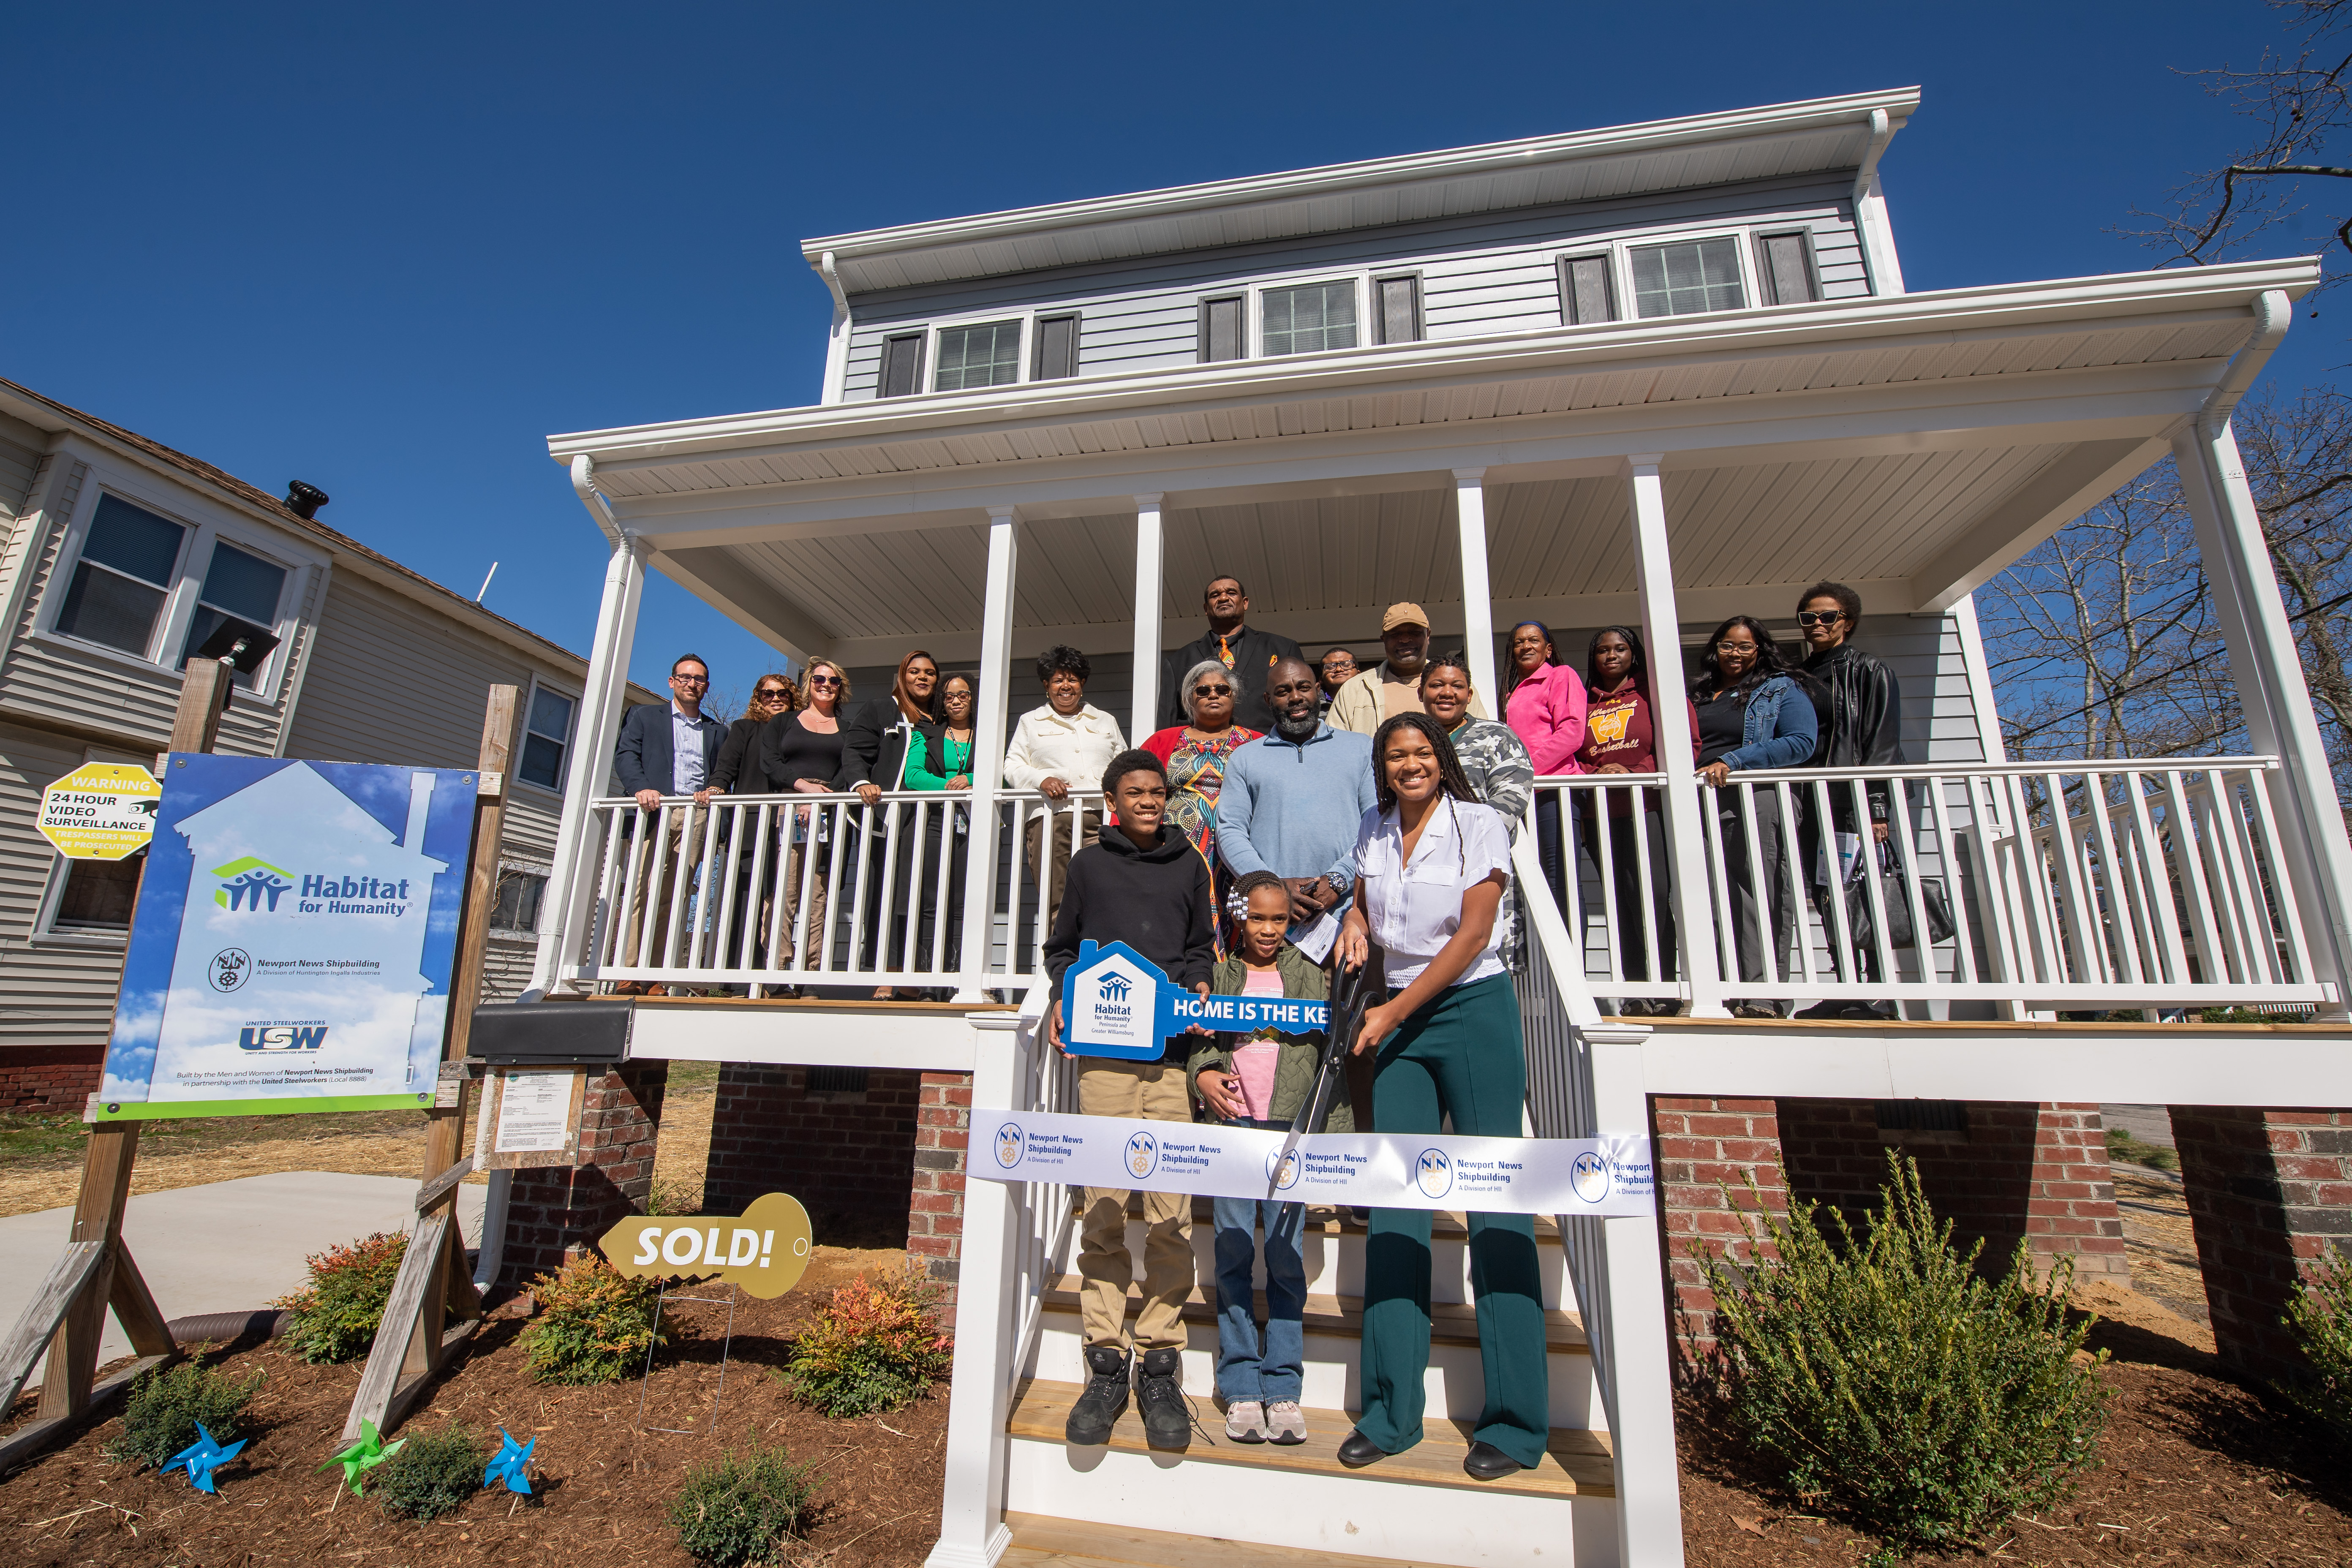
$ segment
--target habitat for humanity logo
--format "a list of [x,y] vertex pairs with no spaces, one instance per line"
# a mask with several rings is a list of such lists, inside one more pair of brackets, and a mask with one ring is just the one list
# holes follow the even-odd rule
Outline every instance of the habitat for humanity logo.
[[1100,996],[1107,1001],[1123,1003],[1128,999],[1131,990],[1130,983],[1125,975],[1116,973],[1108,973],[1102,977],[1098,989]]
[[1609,1193],[1612,1179],[1609,1162],[1595,1151],[1586,1151],[1578,1154],[1572,1163],[1570,1176],[1572,1191],[1579,1199],[1589,1204],[1600,1203]]
[[1132,1176],[1140,1179],[1150,1176],[1156,1167],[1158,1153],[1156,1140],[1148,1131],[1138,1130],[1125,1143],[1125,1157]]
[[329,1032],[329,1026],[324,1025],[308,1026],[247,1026],[241,1029],[239,1046],[241,1049],[250,1051],[316,1050],[321,1047]]
[[1025,1141],[1024,1131],[1017,1124],[1006,1123],[998,1129],[994,1142],[995,1157],[1002,1167],[1011,1169],[1019,1163],[1024,1153]]
[[212,875],[225,879],[213,898],[216,905],[225,909],[276,911],[282,894],[294,889],[293,874],[249,855],[212,870]]
[[1417,1158],[1414,1173],[1415,1184],[1424,1196],[1434,1199],[1445,1196],[1450,1191],[1454,1177],[1454,1167],[1449,1155],[1442,1149],[1432,1148],[1423,1151]]

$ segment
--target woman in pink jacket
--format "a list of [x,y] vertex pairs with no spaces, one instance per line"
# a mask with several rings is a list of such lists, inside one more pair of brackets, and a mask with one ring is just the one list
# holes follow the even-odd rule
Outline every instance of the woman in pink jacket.
[[[1576,670],[1557,661],[1551,634],[1541,622],[1521,621],[1510,633],[1510,675],[1506,684],[1505,721],[1528,749],[1538,777],[1581,773],[1576,753],[1585,742],[1588,696],[1585,685]],[[1567,909],[1566,879],[1573,855],[1565,852],[1559,791],[1538,788],[1535,807],[1538,858],[1559,909]]]

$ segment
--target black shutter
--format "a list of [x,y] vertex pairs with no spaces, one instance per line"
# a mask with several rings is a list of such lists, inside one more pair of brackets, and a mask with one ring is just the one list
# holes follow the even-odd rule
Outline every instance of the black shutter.
[[1075,314],[1039,318],[1036,326],[1036,338],[1033,366],[1033,381],[1073,377],[1077,372],[1077,349],[1079,317]]
[[1413,276],[1374,279],[1376,342],[1395,343],[1419,341],[1423,338],[1419,279]]
[[911,395],[920,390],[924,334],[918,333],[887,338],[883,350],[877,391],[879,397],[893,397]]
[[1618,319],[1609,258],[1606,254],[1563,258],[1559,264],[1563,324],[1575,325],[1611,321]]
[[1813,269],[1809,233],[1803,231],[1761,236],[1758,241],[1759,268],[1769,304],[1809,301],[1819,298]]
[[1244,301],[1240,296],[1204,300],[1200,304],[1199,354],[1200,363],[1215,363],[1243,359],[1246,354],[1244,342]]

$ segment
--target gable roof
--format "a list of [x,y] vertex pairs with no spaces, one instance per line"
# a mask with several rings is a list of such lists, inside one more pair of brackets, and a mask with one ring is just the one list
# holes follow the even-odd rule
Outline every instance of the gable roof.
[[1919,89],[1904,88],[1523,139],[881,228],[803,240],[803,257],[824,275],[828,258],[840,289],[848,294],[1538,205],[1865,166],[1919,103]]

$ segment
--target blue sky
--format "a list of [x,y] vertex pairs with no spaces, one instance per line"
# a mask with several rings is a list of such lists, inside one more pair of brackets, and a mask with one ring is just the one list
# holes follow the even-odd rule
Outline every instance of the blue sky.
[[[1884,166],[1906,281],[1912,289],[2135,269],[2150,255],[2110,229],[2191,169],[2218,163],[2240,132],[2183,69],[2252,61],[2282,34],[2261,0],[2122,5],[1822,5],[1766,11],[1703,1],[1673,8],[1578,5],[769,6],[38,6],[9,23],[13,232],[0,294],[0,374],[205,458],[275,492],[299,476],[335,497],[321,520],[468,594],[499,560],[488,605],[577,649],[591,635],[604,551],[542,442],[548,433],[814,402],[830,302],[797,250],[803,236],[1599,125],[1915,83],[1926,100]],[[672,649],[705,652],[725,688],[772,661],[757,642],[658,578],[648,591],[633,675],[657,689]],[[2341,331],[2300,320],[2269,374],[2292,385],[2341,363]],[[2326,225],[2276,238],[2272,254],[2323,246]]]

